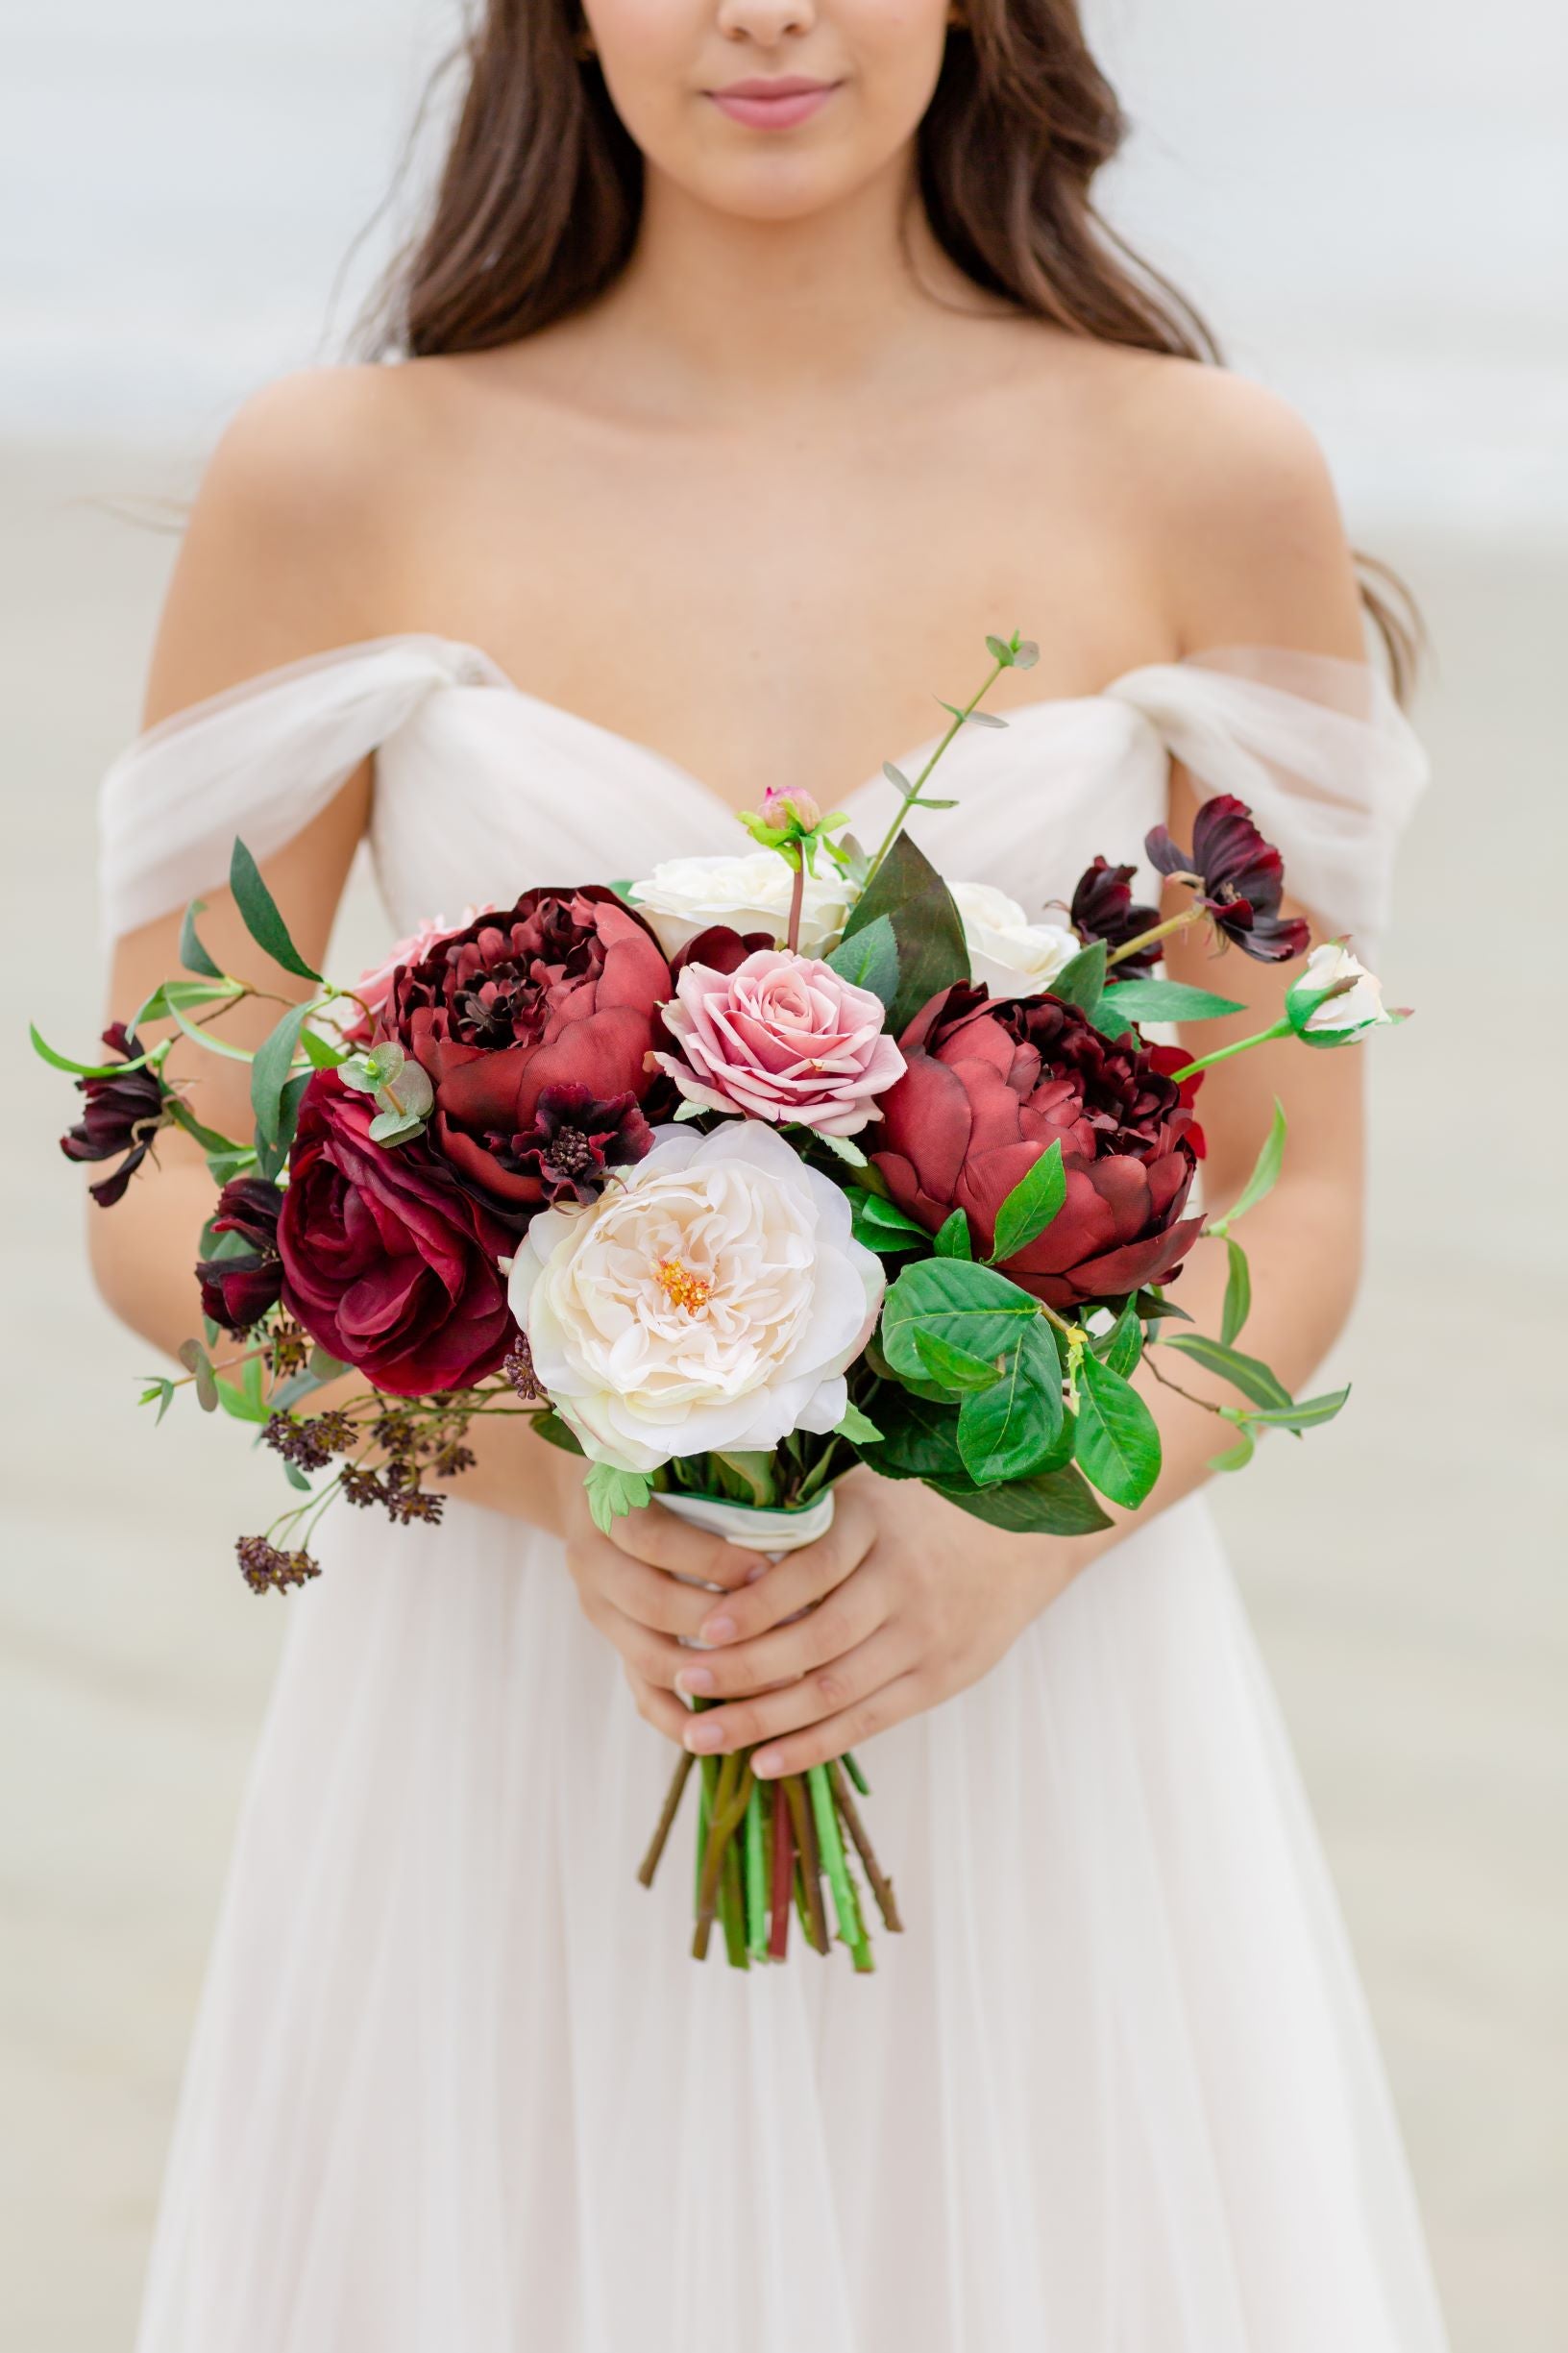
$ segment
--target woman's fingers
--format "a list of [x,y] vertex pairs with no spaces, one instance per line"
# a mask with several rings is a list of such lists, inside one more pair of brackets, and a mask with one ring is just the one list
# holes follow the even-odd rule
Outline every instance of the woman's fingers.
[[655,1503],[616,1518],[609,1529],[609,1539],[621,1552],[676,1578],[727,1589],[743,1585],[766,1564],[755,1552],[723,1542],[711,1533],[695,1528]]
[[870,1638],[888,1617],[888,1603],[882,1581],[871,1570],[845,1578],[820,1605],[804,1616],[747,1641],[687,1655],[677,1672],[676,1688],[693,1696],[725,1701],[749,1696],[796,1679],[840,1659]]
[[711,1647],[747,1642],[798,1615],[845,1581],[866,1556],[875,1539],[875,1524],[858,1498],[846,1501],[826,1536],[767,1567],[766,1574],[738,1590],[711,1602],[698,1629],[698,1640]]
[[930,1705],[930,1695],[920,1676],[907,1671],[854,1705],[797,1733],[772,1742],[752,1758],[752,1769],[759,1778],[771,1779],[804,1772],[864,1747],[874,1736]]
[[662,1570],[649,1567],[607,1544],[597,1557],[592,1574],[597,1589],[605,1602],[638,1624],[668,1635],[694,1640],[701,1623],[714,1607],[714,1595],[690,1586]]
[[684,1732],[690,1719],[689,1710],[667,1690],[640,1675],[628,1662],[625,1667],[625,1678],[640,1714],[658,1731],[677,1746],[682,1745]]
[[[695,1753],[716,1753],[772,1741],[780,1735],[846,1716],[861,1717],[871,1697],[892,1680],[906,1674],[914,1660],[914,1649],[907,1635],[886,1624],[867,1640],[827,1665],[779,1689],[701,1712],[684,1727],[684,1745]],[[830,1748],[822,1755],[837,1755],[842,1750]]]

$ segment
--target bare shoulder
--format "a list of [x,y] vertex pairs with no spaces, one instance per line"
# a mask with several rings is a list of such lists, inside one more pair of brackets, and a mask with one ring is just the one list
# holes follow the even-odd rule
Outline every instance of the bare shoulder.
[[280,380],[251,398],[229,424],[208,465],[191,514],[160,625],[148,694],[148,722],[272,668],[380,631],[380,610],[400,538],[390,489],[419,443],[418,396],[405,372],[368,365],[310,370]]
[[1237,642],[1269,643],[1353,656],[1362,650],[1356,574],[1329,466],[1314,435],[1297,412],[1269,389],[1221,369],[1180,360],[1131,355],[1127,399],[1106,404],[1111,429],[1124,439],[1123,457],[1150,520],[1156,554],[1168,581],[1171,611],[1185,651]]

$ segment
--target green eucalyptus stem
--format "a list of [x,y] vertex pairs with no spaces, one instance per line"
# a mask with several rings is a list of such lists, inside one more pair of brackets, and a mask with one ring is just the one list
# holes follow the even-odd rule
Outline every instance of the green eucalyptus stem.
[[909,812],[920,804],[920,795],[938,764],[963,726],[1011,663],[996,661],[982,686],[953,718],[916,779],[913,789],[904,798],[870,866],[861,888],[863,892],[869,886],[903,826]]
[[747,1949],[752,1960],[768,1960],[769,1930],[763,1791],[754,1781],[748,1797],[744,1827],[745,1907]]
[[832,1789],[824,1766],[810,1767],[806,1777],[823,1863],[833,1895],[840,1934],[850,1951],[857,1973],[869,1973],[875,1968],[847,1867]]
[[1263,1031],[1235,1042],[1190,1063],[1170,1075],[1172,1083],[1178,1085],[1194,1076],[1255,1047],[1282,1040],[1294,1034],[1293,1025],[1288,1018],[1283,1018]]
[[1121,944],[1106,956],[1107,969],[1163,941],[1204,921],[1209,910],[1201,903],[1197,903]]

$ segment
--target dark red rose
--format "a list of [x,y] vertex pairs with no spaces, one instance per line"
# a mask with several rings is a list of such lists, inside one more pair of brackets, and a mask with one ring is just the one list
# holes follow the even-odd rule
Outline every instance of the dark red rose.
[[493,1133],[484,1141],[501,1168],[538,1183],[544,1200],[552,1204],[568,1198],[583,1204],[595,1199],[610,1170],[638,1162],[652,1147],[651,1128],[630,1093],[598,1104],[585,1087],[554,1086],[544,1089],[536,1101],[532,1130],[509,1138]]
[[383,1030],[395,1035],[426,1069],[436,1091],[429,1137],[466,1185],[516,1226],[551,1196],[548,1180],[520,1161],[511,1140],[536,1132],[540,1098],[551,1087],[579,1087],[600,1106],[628,1094],[639,1107],[665,1091],[666,1083],[647,1060],[660,1034],[660,1009],[674,992],[669,966],[649,926],[603,887],[527,892],[508,913],[484,916],[398,973],[383,1017]]
[[[1131,887],[1137,869],[1130,865],[1110,866],[1103,856],[1096,857],[1078,882],[1070,906],[1070,922],[1085,945],[1103,940],[1109,948],[1116,948],[1158,925],[1162,918],[1156,906],[1135,902]],[[1160,962],[1162,945],[1158,943],[1119,961],[1116,969],[1120,978],[1148,971]]]
[[405,1396],[466,1386],[497,1371],[516,1336],[499,1261],[515,1247],[515,1234],[468,1194],[425,1140],[388,1148],[369,1141],[375,1100],[344,1087],[334,1071],[315,1073],[305,1094],[277,1234],[283,1270],[282,1302],[307,1333],[332,1355],[361,1370],[378,1386]]
[[[148,1154],[157,1131],[167,1123],[170,1091],[157,1070],[144,1066],[115,1071],[106,1077],[84,1077],[75,1083],[86,1101],[84,1118],[60,1140],[61,1152],[76,1162],[98,1163],[124,1154],[119,1168],[88,1189],[100,1208],[111,1207],[123,1197],[132,1178]],[[121,1023],[113,1023],[102,1036],[103,1045],[129,1063],[138,1062],[144,1051],[141,1042]]]
[[1000,1204],[1055,1140],[1062,1142],[1067,1197],[1056,1219],[1003,1268],[1014,1281],[1059,1311],[1122,1295],[1169,1276],[1198,1235],[1203,1219],[1182,1217],[1198,1157],[1191,1115],[1171,1079],[1144,1049],[1112,1044],[1074,1007],[1050,996],[989,1000],[963,984],[931,1000],[900,1038],[907,1073],[882,1099],[881,1148],[871,1153],[895,1204],[934,1233],[956,1206],[967,1212],[977,1254],[990,1252]]
[[204,1315],[220,1327],[235,1334],[246,1333],[280,1301],[283,1271],[276,1238],[283,1194],[272,1182],[253,1176],[233,1179],[223,1189],[210,1227],[215,1234],[234,1234],[250,1245],[247,1252],[198,1262],[195,1272],[201,1287]]
[[1146,836],[1145,852],[1159,872],[1198,882],[1201,898],[1220,933],[1260,962],[1286,962],[1305,954],[1311,942],[1307,922],[1280,915],[1284,871],[1281,853],[1262,837],[1245,803],[1233,796],[1219,796],[1205,801],[1195,818],[1192,852],[1182,851],[1163,825]]
[[742,935],[725,925],[715,925],[698,934],[678,949],[671,960],[672,976],[676,981],[688,964],[698,964],[727,976],[733,973],[749,955],[760,950],[775,948],[776,941],[772,933],[761,932]]

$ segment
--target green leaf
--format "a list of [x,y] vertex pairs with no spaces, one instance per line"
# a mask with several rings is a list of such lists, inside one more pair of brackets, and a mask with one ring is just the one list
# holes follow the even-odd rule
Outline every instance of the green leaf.
[[307,1026],[301,1033],[300,1042],[307,1058],[315,1069],[338,1068],[348,1058],[352,1049],[334,1044]]
[[1089,1009],[1087,1017],[1097,1032],[1111,1042],[1115,1042],[1132,1034],[1130,1022],[1116,1011],[1115,1001],[1120,990],[1108,989],[1095,1005]]
[[600,1461],[590,1462],[585,1481],[585,1489],[592,1519],[600,1532],[607,1534],[615,1519],[646,1506],[653,1493],[650,1478],[646,1474],[627,1471]]
[[229,882],[239,912],[253,939],[279,966],[302,978],[319,983],[323,976],[306,963],[295,944],[255,860],[245,844],[236,837],[233,848]]
[[1261,1408],[1247,1416],[1250,1423],[1299,1431],[1323,1425],[1336,1417],[1352,1393],[1348,1385],[1342,1389],[1286,1407]]
[[858,1169],[868,1166],[867,1155],[850,1137],[827,1134],[818,1130],[807,1130],[807,1134],[835,1157],[850,1166]]
[[178,1351],[179,1359],[192,1376],[198,1404],[204,1412],[210,1412],[216,1409],[218,1403],[217,1381],[209,1357],[201,1342],[193,1338],[183,1343]]
[[298,1491],[308,1493],[312,1492],[311,1480],[294,1463],[284,1460],[282,1466],[286,1478],[290,1485]]
[[958,1444],[958,1409],[952,1403],[891,1385],[877,1394],[874,1403],[883,1436],[873,1464],[880,1476],[968,1485],[968,1475]]
[[175,997],[170,997],[165,988],[166,1011],[183,1032],[205,1050],[237,1062],[252,1063],[253,1056],[250,1050],[235,1045],[214,1034],[211,1030],[195,1025],[188,1017],[183,1004]]
[[933,1258],[906,1268],[885,1295],[880,1329],[881,1342],[891,1368],[901,1377],[921,1377],[924,1367],[914,1337],[917,1330],[983,1360],[1012,1354],[1019,1330],[1040,1320],[1036,1302],[999,1272],[965,1261]]
[[569,1454],[581,1457],[584,1451],[576,1434],[565,1421],[551,1409],[544,1409],[530,1414],[530,1426],[533,1433],[551,1444]]
[[1225,1379],[1258,1407],[1272,1409],[1293,1405],[1288,1391],[1265,1363],[1202,1334],[1177,1333],[1162,1343],[1186,1356],[1205,1369]]
[[309,1082],[309,1072],[300,1072],[290,1077],[282,1091],[277,1134],[271,1143],[258,1142],[257,1156],[257,1169],[258,1174],[269,1181],[275,1181],[286,1164],[295,1136],[304,1095]]
[[899,968],[897,943],[891,919],[883,914],[862,929],[847,937],[823,959],[833,970],[851,985],[867,990],[888,1008],[897,993]]
[[230,1156],[250,1150],[218,1131],[208,1127],[198,1120],[183,1098],[177,1095],[170,1095],[166,1100],[165,1108],[171,1120],[193,1139],[208,1155]]
[[407,1118],[400,1110],[380,1112],[373,1118],[367,1132],[371,1140],[389,1149],[413,1140],[424,1132],[424,1120]]
[[919,1246],[928,1247],[931,1238],[923,1227],[881,1195],[851,1188],[848,1194],[852,1213],[854,1238],[870,1249],[886,1254]]
[[1160,1433],[1147,1405],[1132,1385],[1090,1352],[1079,1359],[1076,1458],[1090,1481],[1114,1502],[1134,1509],[1144,1501],[1159,1477],[1162,1458]]
[[312,1347],[308,1360],[308,1368],[314,1380],[322,1386],[341,1378],[350,1368],[346,1362],[338,1359],[323,1346],[318,1344]]
[[1273,1189],[1281,1172],[1287,1124],[1283,1105],[1276,1099],[1271,1126],[1253,1171],[1237,1201],[1215,1225],[1215,1231],[1224,1231],[1260,1203]]
[[884,761],[882,767],[884,777],[894,786],[906,800],[912,797],[916,789],[913,783],[893,761]]
[[1140,1289],[1136,1295],[1135,1303],[1141,1320],[1145,1323],[1171,1320],[1191,1323],[1193,1319],[1189,1312],[1166,1299],[1159,1287]]
[[129,1027],[138,1031],[145,1023],[173,1017],[177,1009],[186,1011],[202,1006],[236,999],[243,993],[242,983],[226,979],[214,980],[171,980],[161,983],[137,1010]]
[[1237,1439],[1234,1446],[1210,1460],[1207,1466],[1212,1472],[1222,1474],[1238,1472],[1249,1465],[1256,1452],[1256,1443],[1247,1427],[1243,1425],[1238,1428]]
[[29,1032],[34,1051],[51,1066],[73,1076],[99,1077],[117,1075],[141,1068],[149,1058],[146,1054],[127,1062],[99,1063],[88,1065],[73,1061],[60,1054],[48,1044],[36,1026],[30,1023]]
[[1245,1010],[1240,1003],[1188,985],[1163,980],[1137,977],[1112,986],[1107,992],[1104,1010],[1126,1023],[1183,1022],[1224,1017]]
[[887,915],[898,944],[899,983],[889,1013],[889,1029],[896,1036],[932,996],[956,982],[968,980],[970,970],[962,919],[943,880],[906,833],[898,834],[851,912],[845,930],[845,943]]
[[1096,941],[1083,950],[1051,981],[1048,993],[1059,999],[1076,1005],[1087,1012],[1097,1005],[1105,990],[1107,949],[1104,941]]
[[207,1160],[208,1174],[221,1189],[234,1177],[256,1166],[257,1156],[253,1148],[236,1146],[229,1150],[209,1153]]
[[985,640],[987,649],[997,665],[1003,667],[1013,667],[1015,662],[1015,650],[1008,642],[989,633]]
[[997,1215],[994,1243],[988,1263],[1009,1261],[1049,1226],[1066,1202],[1066,1183],[1061,1141],[1056,1139],[1001,1203]]
[[1143,1347],[1142,1327],[1136,1301],[1129,1301],[1105,1342],[1096,1350],[1110,1369],[1128,1380],[1140,1360]]
[[851,1401],[833,1434],[857,1447],[880,1443],[883,1434],[874,1421]]
[[207,911],[206,902],[195,898],[186,908],[182,926],[178,952],[184,969],[216,980],[224,977],[221,969],[200,940],[196,926],[196,919]]
[[289,1080],[300,1035],[312,1007],[308,1002],[290,1007],[255,1053],[252,1071],[251,1097],[259,1139],[265,1143],[277,1143],[282,1123],[283,1091]]
[[973,1253],[967,1213],[961,1209],[955,1209],[938,1231],[933,1241],[934,1252],[940,1257],[971,1260]]
[[216,1389],[218,1401],[223,1410],[232,1417],[249,1423],[263,1424],[270,1418],[270,1409],[263,1403],[258,1409],[242,1387],[220,1376],[216,1378]]
[[175,1394],[175,1384],[166,1377],[151,1377],[138,1402],[144,1406],[157,1401],[159,1409],[155,1419],[155,1427],[161,1421],[173,1401]]
[[999,1377],[983,1391],[965,1396],[959,1415],[958,1444],[970,1479],[979,1486],[989,1486],[1024,1476],[1041,1467],[1063,1434],[1065,1415],[1060,1362],[1054,1345],[1039,1320],[1023,1329]]
[[932,1481],[936,1490],[975,1517],[1012,1532],[1072,1535],[1092,1533],[1113,1525],[1078,1470],[1070,1465],[982,1489],[971,1489]]
[[1250,1313],[1252,1295],[1249,1262],[1245,1251],[1234,1238],[1227,1238],[1229,1271],[1221,1319],[1221,1342],[1227,1346],[1232,1345],[1240,1334]]
[[946,1342],[917,1327],[913,1336],[917,1353],[934,1382],[945,1390],[957,1393],[989,1389],[996,1385],[1001,1376],[1001,1368],[996,1361],[983,1360]]

